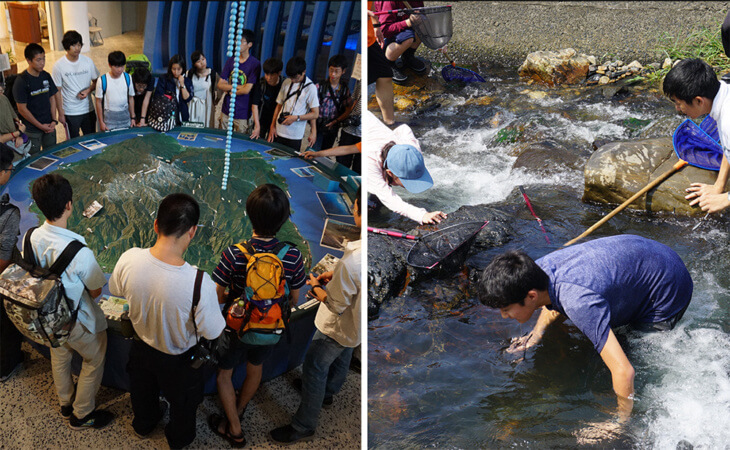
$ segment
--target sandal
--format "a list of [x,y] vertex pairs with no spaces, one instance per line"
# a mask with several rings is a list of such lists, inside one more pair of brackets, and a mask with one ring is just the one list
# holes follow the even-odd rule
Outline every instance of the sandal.
[[[234,448],[241,448],[246,446],[246,440],[243,433],[239,435],[233,435],[230,430],[230,424],[228,423],[226,418],[218,414],[213,414],[208,417],[208,425],[214,433],[223,438]],[[225,433],[221,433],[218,426],[225,420],[226,422]]]

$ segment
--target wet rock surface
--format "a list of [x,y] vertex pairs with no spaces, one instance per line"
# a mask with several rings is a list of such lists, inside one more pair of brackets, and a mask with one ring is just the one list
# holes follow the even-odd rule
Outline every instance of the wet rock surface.
[[567,149],[556,142],[552,140],[544,140],[544,141],[533,143],[523,146],[523,150],[518,156],[512,168],[513,171],[517,169],[522,169],[529,173],[541,175],[545,175],[554,173],[567,167],[575,169],[580,169],[591,154],[586,150],[578,153],[573,149]]
[[549,51],[539,51],[528,54],[525,60],[518,70],[519,75],[550,86],[554,86],[560,84],[574,84],[584,81],[589,70],[590,63],[588,55],[584,54],[578,54],[573,48],[567,48],[557,52]]
[[[614,142],[601,146],[591,157],[585,165],[585,188],[583,201],[616,204],[621,204],[649,183],[670,169],[679,161],[673,149],[671,137]],[[697,207],[691,207],[685,197],[685,189],[695,182],[713,184],[717,176],[717,172],[687,166],[678,172],[628,206],[631,209],[653,212],[668,212],[688,216],[695,216],[705,214]]]
[[[410,284],[429,278],[451,275],[460,268],[449,268],[445,270],[426,270],[414,268],[407,264],[407,256],[415,241],[369,233],[368,238],[368,316],[371,320],[377,317],[381,304],[398,295]],[[490,222],[478,235],[469,252],[470,255],[492,247],[505,245],[513,234],[510,228],[510,214],[494,206],[477,205],[475,206],[464,206],[449,214],[447,219],[438,225],[424,225],[408,231],[406,233],[420,237],[458,223],[487,220]]]

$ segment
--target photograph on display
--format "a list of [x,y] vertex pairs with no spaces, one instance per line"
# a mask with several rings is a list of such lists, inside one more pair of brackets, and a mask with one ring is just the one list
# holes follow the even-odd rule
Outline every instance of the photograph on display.
[[327,253],[314,267],[312,267],[311,271],[316,277],[324,273],[333,271],[339,259],[333,255]]
[[63,149],[52,153],[52,155],[58,158],[65,158],[74,154],[81,152],[83,150],[73,147],[68,147]]
[[27,166],[32,169],[41,171],[44,170],[58,160],[50,157],[43,156],[33,162]]
[[291,171],[293,172],[300,177],[312,177],[314,176],[314,172],[312,167],[307,166],[307,167],[292,168]]
[[90,218],[97,214],[103,207],[103,205],[98,202],[99,201],[94,200],[91,205],[90,205],[86,208],[82,214],[85,217]]
[[341,251],[344,251],[346,243],[361,239],[361,229],[355,225],[328,218],[327,217],[320,242],[321,246]]
[[198,135],[197,133],[182,132],[178,135],[177,139],[187,141],[195,141]]
[[343,193],[327,192],[315,192],[323,209],[327,215],[340,216],[352,216],[352,205],[347,195]]
[[92,151],[100,149],[106,146],[107,145],[95,139],[91,139],[93,140],[84,141],[79,143],[79,145],[88,150]]

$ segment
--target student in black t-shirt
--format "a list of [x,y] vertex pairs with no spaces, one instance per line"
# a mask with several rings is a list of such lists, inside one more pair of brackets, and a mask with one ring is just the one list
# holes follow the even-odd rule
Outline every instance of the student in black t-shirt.
[[273,115],[276,108],[276,100],[283,82],[281,75],[283,68],[283,63],[281,59],[277,58],[268,58],[263,65],[264,77],[258,84],[257,82],[252,91],[252,114],[254,121],[254,129],[250,137],[253,139],[259,138],[266,139],[273,119]]
[[55,127],[58,122],[53,116],[56,112],[55,95],[58,90],[50,74],[43,70],[45,65],[45,51],[39,44],[31,43],[24,49],[24,54],[29,67],[18,76],[13,87],[13,94],[18,110],[26,127],[26,133],[31,141],[31,155],[56,144],[56,132]]
[[155,88],[155,79],[147,69],[143,67],[135,69],[132,78],[135,90],[134,102],[135,110],[135,115],[138,119],[137,126],[146,126],[146,115],[152,94]]

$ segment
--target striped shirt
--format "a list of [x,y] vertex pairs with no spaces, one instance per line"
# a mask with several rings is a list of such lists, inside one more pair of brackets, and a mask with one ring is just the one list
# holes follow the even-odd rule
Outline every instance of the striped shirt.
[[[218,265],[212,275],[213,281],[223,287],[230,287],[230,291],[236,298],[243,293],[245,286],[247,259],[237,246],[233,245],[224,250]],[[298,289],[306,283],[306,276],[301,252],[296,247],[291,247],[282,260],[286,279],[290,290]],[[269,241],[253,238],[249,242],[258,252],[271,252],[279,241],[275,238]]]

